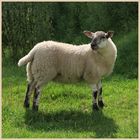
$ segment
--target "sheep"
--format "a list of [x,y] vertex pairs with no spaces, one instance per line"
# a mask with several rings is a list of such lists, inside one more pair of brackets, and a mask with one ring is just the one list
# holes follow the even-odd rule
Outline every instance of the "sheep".
[[28,54],[19,60],[18,66],[21,66],[27,64],[26,70],[27,72],[27,80],[28,82],[26,94],[24,102],[24,107],[29,109],[29,102],[32,91],[34,90],[34,93],[32,109],[38,112],[39,100],[40,94],[42,86],[50,81],[54,81],[68,83],[72,83],[80,81],[82,79],[86,81],[90,85],[93,90],[93,100],[92,109],[95,110],[103,109],[104,105],[102,97],[102,85],[101,81],[102,77],[107,76],[113,71],[114,64],[117,56],[117,49],[111,38],[112,38],[114,32],[112,31],[105,32],[101,31],[94,32],[88,31],[84,31],[83,33],[92,40],[91,43],[87,44],[79,45],[75,45],[64,43],[53,41],[44,41],[37,44],[34,47]]

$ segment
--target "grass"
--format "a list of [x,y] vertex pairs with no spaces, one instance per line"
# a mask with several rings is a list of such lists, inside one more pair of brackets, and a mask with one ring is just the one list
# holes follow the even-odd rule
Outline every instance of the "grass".
[[25,68],[18,68],[14,66],[9,66],[7,67],[3,67],[3,75],[2,82],[3,86],[2,103],[2,137],[5,138],[56,138],[90,138],[138,138],[138,83],[137,79],[128,79],[123,76],[118,75],[114,75],[107,78],[103,80],[103,94],[104,100],[106,105],[104,109],[97,112],[92,112],[91,105],[92,107],[92,91],[87,84],[83,82],[75,84],[62,84],[50,82],[47,86],[43,88],[39,108],[39,112],[32,112],[31,107],[27,110],[23,109],[23,104],[25,93],[26,87],[26,83]]

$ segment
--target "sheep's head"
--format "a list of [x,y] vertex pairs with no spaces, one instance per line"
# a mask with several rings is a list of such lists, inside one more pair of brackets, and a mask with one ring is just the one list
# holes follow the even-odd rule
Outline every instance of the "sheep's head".
[[98,49],[106,47],[106,46],[108,39],[109,38],[113,37],[113,33],[115,33],[113,31],[109,31],[106,33],[102,31],[98,31],[94,33],[89,31],[84,31],[84,34],[88,37],[92,39],[91,44],[91,48],[94,50],[98,50]]

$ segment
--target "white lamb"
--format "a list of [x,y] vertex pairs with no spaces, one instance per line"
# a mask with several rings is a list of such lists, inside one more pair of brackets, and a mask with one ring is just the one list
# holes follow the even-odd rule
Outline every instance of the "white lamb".
[[102,98],[102,92],[101,77],[108,75],[112,72],[117,55],[117,50],[115,45],[110,38],[113,36],[113,32],[109,31],[106,33],[102,31],[98,31],[94,33],[89,31],[84,31],[85,35],[92,39],[91,43],[82,45],[75,45],[63,43],[52,41],[46,41],[39,43],[25,56],[18,61],[18,66],[21,66],[27,64],[27,75],[28,83],[26,95],[24,105],[28,109],[29,105],[30,96],[33,89],[34,91],[33,110],[38,110],[39,98],[40,92],[40,88],[46,83],[50,81],[67,82],[75,82],[79,81],[83,79],[90,84],[93,89],[93,110],[98,110],[100,106],[102,109],[104,105]]

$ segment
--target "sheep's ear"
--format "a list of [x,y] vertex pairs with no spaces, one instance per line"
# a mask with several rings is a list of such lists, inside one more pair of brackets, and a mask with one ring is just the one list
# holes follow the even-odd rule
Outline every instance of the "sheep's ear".
[[112,38],[114,33],[114,31],[108,31],[106,34],[107,39],[108,38]]
[[91,38],[93,38],[94,34],[93,32],[87,31],[82,32],[88,37]]

